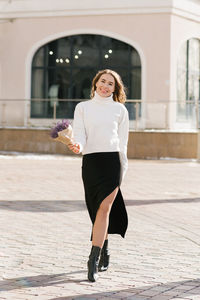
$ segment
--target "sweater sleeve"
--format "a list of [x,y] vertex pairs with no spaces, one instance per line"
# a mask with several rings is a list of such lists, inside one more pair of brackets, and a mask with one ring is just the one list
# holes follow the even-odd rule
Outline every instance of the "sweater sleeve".
[[74,114],[73,127],[73,134],[75,143],[78,143],[80,147],[80,151],[81,153],[86,143],[86,133],[84,123],[83,107],[82,103],[79,103],[78,105],[77,103]]
[[121,178],[120,182],[123,180],[125,175],[128,168],[127,149],[128,140],[129,130],[129,121],[128,112],[126,108],[124,107],[118,129],[119,141],[119,146],[120,150],[119,155],[120,155],[121,171]]

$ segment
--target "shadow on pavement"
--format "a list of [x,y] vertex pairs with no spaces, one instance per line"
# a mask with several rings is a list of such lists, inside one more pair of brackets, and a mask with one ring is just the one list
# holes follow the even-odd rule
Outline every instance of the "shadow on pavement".
[[[164,284],[160,283],[155,283],[154,285],[134,287],[134,281],[133,286],[128,289],[114,290],[91,294],[87,294],[76,296],[70,296],[54,298],[49,300],[58,300],[77,299],[83,300],[90,299],[100,299],[100,296],[115,299],[129,299],[127,298],[134,299],[150,299],[156,296],[161,296],[161,300],[165,293],[173,295],[173,297],[184,297],[184,292],[187,299],[190,295],[200,295],[200,279],[198,279],[170,282]],[[86,270],[81,270],[73,272],[57,274],[47,275],[43,275],[28,277],[24,277],[9,279],[0,282],[0,291],[10,291],[18,289],[28,288],[35,287],[44,287],[62,284],[73,283],[79,284],[88,282],[88,285],[92,286],[96,284],[86,281]],[[83,278],[79,279],[73,278],[73,275],[85,273],[84,274]]]
[[13,201],[0,201],[0,209],[10,210],[19,211],[40,212],[69,212],[86,210],[85,200],[62,200],[64,201],[56,200],[36,200],[32,201],[32,200],[28,201],[20,200],[17,200]]
[[[70,283],[68,282],[78,283],[86,281],[86,270],[80,270],[82,271],[78,271],[67,273],[58,274],[46,275],[40,275],[36,276],[24,277],[8,279],[0,281],[0,292],[7,291],[11,291],[11,290],[27,288],[36,287],[43,287],[61,284]],[[72,276],[74,274],[78,274],[80,273],[84,273],[84,279],[73,279]],[[70,276],[71,278],[68,277]]]
[[[154,299],[155,296],[157,300],[160,299],[171,299],[176,298],[180,296],[180,300],[184,298],[181,297],[187,297],[183,299],[190,299],[189,295],[196,296],[200,295],[199,286],[200,288],[200,279],[196,279],[194,280],[187,280],[183,281],[171,282],[164,284],[156,284],[154,285],[134,287],[134,286],[128,289],[105,292],[91,294],[85,294],[77,296],[71,296],[52,298],[49,300],[72,300],[74,299],[79,300],[83,300],[116,299],[120,300],[124,299],[137,300],[147,300]],[[166,297],[168,293],[169,297]],[[193,291],[196,290],[196,292]]]
[[[81,211],[86,210],[85,200],[62,200],[64,201],[58,200],[26,200],[28,201],[22,200],[17,200],[9,201],[5,200],[7,201],[0,201],[0,209],[9,210],[19,211],[38,212],[66,212]],[[200,198],[188,198],[186,199],[172,199],[150,200],[125,200],[126,206],[136,206],[147,205],[171,203],[195,203],[200,202]]]
[[200,202],[200,198],[187,198],[183,199],[170,199],[152,200],[125,200],[125,204],[128,206],[136,206],[147,205],[158,204],[162,204],[169,203],[167,204],[174,203],[195,203]]

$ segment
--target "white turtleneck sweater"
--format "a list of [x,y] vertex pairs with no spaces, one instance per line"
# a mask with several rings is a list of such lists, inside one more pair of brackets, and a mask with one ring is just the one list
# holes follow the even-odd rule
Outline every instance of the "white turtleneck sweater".
[[80,151],[83,155],[85,154],[101,152],[119,152],[121,165],[121,179],[123,179],[126,172],[128,166],[127,153],[127,148],[129,125],[128,111],[124,105],[118,102],[114,101],[112,96],[108,97],[102,97],[95,92],[95,95],[93,99],[87,101],[81,102],[76,106],[74,115],[73,128],[74,139],[76,143],[78,143],[80,147]]

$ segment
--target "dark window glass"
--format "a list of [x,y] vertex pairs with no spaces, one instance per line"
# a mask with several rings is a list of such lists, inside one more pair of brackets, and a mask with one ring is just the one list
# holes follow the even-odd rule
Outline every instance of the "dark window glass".
[[85,68],[86,69],[79,68],[77,68],[72,71],[72,99],[90,99],[90,95],[91,87],[92,80],[95,75],[97,71],[93,69]]
[[44,50],[45,48],[43,47],[39,49],[36,53],[33,59],[33,66],[38,67],[43,67],[44,65],[44,59],[45,55],[44,54]]
[[102,64],[103,68],[107,68],[108,65],[110,68],[115,67],[122,66],[126,66],[126,67],[130,66],[130,57],[131,47],[127,44],[120,42],[117,40],[106,37],[102,37]]
[[68,38],[62,38],[58,40],[56,40],[54,41],[45,46],[45,50],[46,60],[45,60],[47,68],[48,67],[55,67],[53,68],[62,67],[69,67],[71,60],[71,40]]
[[141,62],[140,57],[137,51],[133,48],[131,48],[131,65],[134,67],[141,67]]
[[131,82],[130,83],[131,90],[130,91],[130,99],[141,99],[141,68],[133,68],[135,69],[131,70],[130,77]]
[[86,67],[98,68],[99,60],[99,40],[98,36],[92,35],[79,35],[77,36],[73,36],[72,39],[72,45],[73,45],[72,49],[72,53],[73,65],[79,67]]
[[[69,101],[72,99],[90,99],[90,93],[92,80],[98,70],[110,68],[119,73],[125,85],[128,99],[140,99],[141,95],[141,64],[138,52],[131,46],[118,40],[104,36],[99,35],[83,34],[58,39],[50,42],[39,49],[34,56],[32,66],[32,98],[49,99],[49,101],[43,102],[33,102],[31,106],[31,116],[36,117],[53,118],[53,109],[56,105],[56,114],[58,118],[73,118],[73,114],[76,103]],[[134,114],[129,111],[131,119]],[[65,102],[61,99],[69,99]]]
[[34,96],[34,98],[43,98],[44,94],[44,70],[41,68],[42,69],[39,68],[35,69],[34,69],[32,73],[32,93]]

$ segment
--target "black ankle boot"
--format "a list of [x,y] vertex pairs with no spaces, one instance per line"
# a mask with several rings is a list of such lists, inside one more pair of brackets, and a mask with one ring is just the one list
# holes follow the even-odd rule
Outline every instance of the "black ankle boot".
[[88,268],[88,280],[92,282],[95,282],[98,278],[98,263],[101,250],[101,248],[97,246],[92,246],[91,253],[90,252],[88,263],[87,262]]
[[105,271],[108,269],[109,263],[109,259],[110,257],[108,249],[108,240],[105,240],[101,253],[100,261],[99,262],[98,269],[100,272]]

